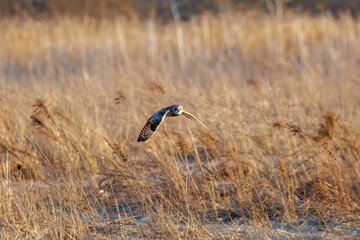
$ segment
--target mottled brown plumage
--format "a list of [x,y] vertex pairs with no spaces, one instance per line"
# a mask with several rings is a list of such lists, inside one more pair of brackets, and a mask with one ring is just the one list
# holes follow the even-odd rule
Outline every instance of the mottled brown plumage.
[[167,107],[160,110],[155,113],[148,119],[143,127],[137,137],[137,141],[140,142],[145,141],[151,137],[156,131],[166,117],[171,117],[182,116],[197,123],[203,127],[207,129],[208,129],[204,124],[199,121],[196,117],[191,114],[187,112],[183,111],[183,107],[180,105],[173,105],[168,107]]

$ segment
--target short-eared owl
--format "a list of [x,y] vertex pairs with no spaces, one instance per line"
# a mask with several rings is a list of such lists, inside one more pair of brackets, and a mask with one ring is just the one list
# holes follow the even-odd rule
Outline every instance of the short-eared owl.
[[208,129],[204,124],[199,121],[196,117],[191,114],[187,112],[183,111],[183,107],[180,105],[174,105],[162,109],[153,114],[146,122],[137,137],[137,142],[145,141],[151,137],[154,134],[165,118],[166,116],[169,117],[183,116],[197,123],[203,127],[207,129]]

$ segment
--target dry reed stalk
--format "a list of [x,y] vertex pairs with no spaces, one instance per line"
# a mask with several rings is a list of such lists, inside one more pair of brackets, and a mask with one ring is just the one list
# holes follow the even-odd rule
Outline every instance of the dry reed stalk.
[[[297,218],[313,222],[318,228],[328,215],[335,222],[345,216],[356,220],[359,203],[359,181],[358,108],[359,96],[357,92],[359,69],[355,67],[360,53],[359,31],[355,20],[347,15],[337,19],[327,15],[317,17],[288,15],[281,19],[269,15],[229,14],[200,16],[186,23],[180,22],[157,26],[157,22],[95,21],[85,16],[83,20],[61,18],[50,24],[45,21],[6,20],[0,23],[3,37],[0,41],[0,96],[6,96],[7,115],[13,132],[9,135],[4,124],[0,145],[9,146],[5,153],[1,147],[0,167],[13,166],[10,176],[27,169],[44,176],[46,181],[23,181],[19,178],[2,176],[0,213],[3,226],[0,237],[5,239],[20,238],[88,238],[94,234],[101,238],[134,236],[134,238],[245,238],[276,238],[271,232],[276,232],[280,238],[287,238],[292,234],[313,234],[299,229],[293,230],[286,227],[283,220],[295,213]],[[161,101],[184,102],[207,112],[209,124],[217,127],[214,133],[191,135],[191,147],[183,135],[174,136],[166,126],[161,130],[166,138],[157,137],[144,146],[131,141],[138,127],[135,123],[150,105],[160,105]],[[257,78],[265,79],[267,84],[266,92],[276,108],[264,105],[260,110],[261,117],[243,107],[246,103],[240,96],[245,96],[249,88],[241,88],[244,84],[243,76],[255,76],[247,82],[259,96],[264,91]],[[110,196],[101,198],[91,181],[95,174],[110,177]],[[60,115],[43,99],[35,99],[32,113],[26,107],[32,98],[29,88],[37,92],[47,91],[48,101],[61,103]],[[133,106],[122,112],[109,105],[108,93],[116,89],[123,89],[114,98],[115,105],[129,100]],[[52,138],[58,137],[57,131],[61,132],[61,143],[50,141],[28,128],[29,115],[33,125]],[[322,109],[337,109],[335,113],[326,113],[318,126],[313,125]],[[307,189],[303,195],[310,195],[302,201],[295,198],[297,185]],[[102,139],[104,135],[119,141],[121,145],[111,144],[111,151]],[[265,224],[287,228],[290,234],[285,236],[275,229],[271,231]],[[272,131],[267,123],[282,118],[272,126],[284,131]],[[227,235],[230,220],[236,224],[231,226],[233,235]],[[187,155],[186,164],[181,164],[183,156],[179,152]],[[129,158],[125,149],[130,149],[133,157]],[[316,212],[308,211],[310,206],[316,206]],[[143,76],[159,80],[148,82]],[[123,219],[130,219],[131,225],[124,224]],[[241,236],[238,227],[246,229]],[[337,85],[342,78],[347,84]],[[134,94],[128,92],[127,87],[132,87]],[[60,116],[65,112],[68,120]],[[256,136],[250,140],[245,136]]]
[[324,138],[327,139],[331,139],[334,137],[336,128],[337,128],[339,120],[340,120],[339,116],[333,111],[329,111],[325,114],[324,119],[324,123],[321,123],[318,132],[318,137]]
[[114,152],[119,158],[120,159],[124,162],[127,162],[128,160],[127,154],[123,151],[121,146],[118,144],[116,143],[112,145],[114,150]]
[[278,167],[282,174],[285,174],[283,173],[287,172],[287,168],[284,162],[278,158],[276,161],[277,161],[277,163]]
[[180,150],[183,154],[188,155],[188,154],[190,150],[190,146],[185,139],[181,134],[177,134],[177,140],[176,145]]
[[[45,100],[41,98],[36,98],[34,103],[32,107],[33,107],[33,111],[30,117],[31,120],[33,125],[38,129],[39,129],[46,135],[52,139],[56,141],[58,141],[60,136],[60,134],[57,126],[49,110]],[[50,125],[47,123],[47,119],[51,120],[50,121]]]
[[32,105],[33,109],[33,115],[38,115],[43,116],[52,120],[53,121],[50,113],[48,109],[48,106],[46,106],[46,101],[44,99],[40,98],[36,98],[34,104]]
[[220,151],[222,147],[220,143],[220,141],[218,137],[214,131],[206,131],[202,130],[200,134],[200,140],[203,145],[207,148],[210,149],[211,153],[215,156],[219,156]]
[[114,99],[114,103],[116,104],[120,104],[126,101],[127,101],[128,97],[127,96],[124,92],[120,91],[118,91],[115,98]]
[[34,115],[31,115],[30,118],[32,122],[32,123],[35,127],[39,129],[47,136],[56,141],[58,140],[57,136],[54,133],[50,128],[46,126],[44,119],[42,119],[38,116]]
[[0,118],[2,118],[2,122],[4,127],[5,127],[6,131],[11,133],[11,134],[15,133],[13,131],[13,128],[11,122],[9,120],[9,114],[8,110],[4,104],[3,101],[3,97],[2,99],[0,95],[0,109],[1,113]]

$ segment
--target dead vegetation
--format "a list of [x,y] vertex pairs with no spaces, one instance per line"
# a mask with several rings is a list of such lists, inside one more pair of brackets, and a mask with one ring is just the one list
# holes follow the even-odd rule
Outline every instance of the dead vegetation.
[[[1,20],[0,55],[0,192],[0,239],[127,239],[150,238],[181,239],[284,239],[349,238],[359,235],[360,181],[359,159],[360,153],[359,75],[360,37],[358,22],[346,14],[336,19],[328,15],[314,17],[293,15],[275,16],[254,13],[248,14],[225,13],[215,17],[207,15],[185,22],[162,24],[153,19],[144,23],[120,20],[113,22],[63,18],[53,22],[9,20]],[[205,131],[182,119],[169,119],[149,141],[140,144],[135,141],[139,129],[153,111],[172,104],[180,104],[204,121],[211,131]]]

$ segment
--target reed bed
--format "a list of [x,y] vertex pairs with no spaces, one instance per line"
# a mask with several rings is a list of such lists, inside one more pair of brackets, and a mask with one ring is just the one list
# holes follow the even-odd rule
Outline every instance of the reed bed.
[[[236,13],[229,12],[214,16],[205,14],[185,22],[160,23],[155,19],[140,21],[119,18],[113,21],[106,20],[59,18],[50,21],[7,19],[0,20],[0,154],[1,166],[0,239],[285,239],[352,238],[359,235],[360,138],[360,80],[360,22],[345,14],[335,18],[328,14],[315,17],[295,14],[271,15],[256,12]],[[174,104],[182,104],[187,111],[192,112],[212,130],[206,132],[191,122],[179,118],[167,119],[156,134],[145,143],[136,143],[137,133],[150,115],[161,108]]]

